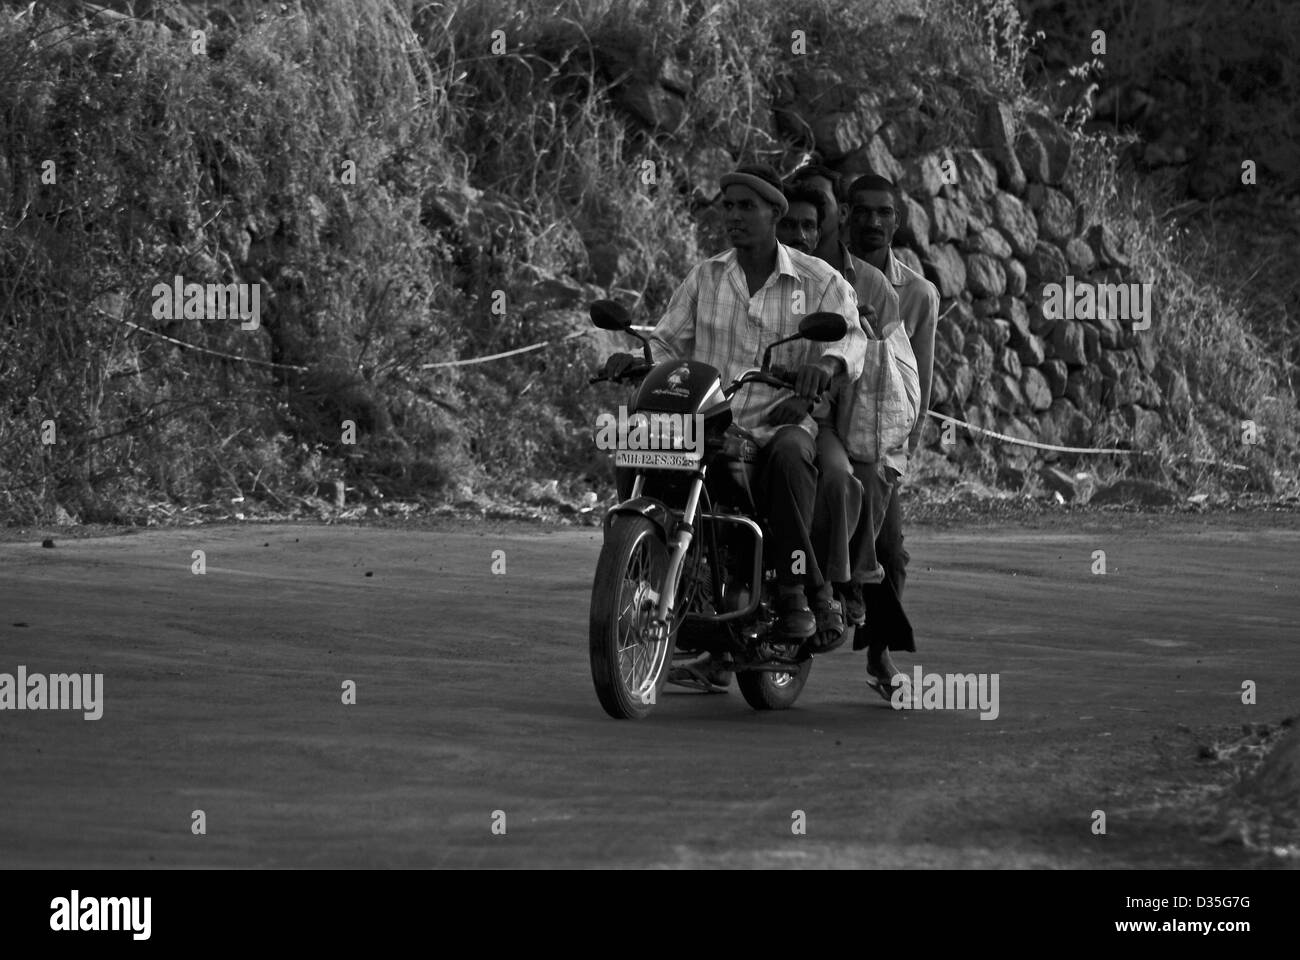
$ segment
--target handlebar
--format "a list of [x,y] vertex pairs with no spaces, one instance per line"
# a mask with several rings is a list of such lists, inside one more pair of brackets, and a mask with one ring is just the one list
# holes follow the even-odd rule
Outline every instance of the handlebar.
[[725,389],[724,393],[728,398],[734,395],[742,386],[752,383],[760,383],[780,389],[795,389],[795,374],[787,368],[780,366],[774,366],[765,371],[752,370],[745,373]]
[[782,382],[783,386],[793,389],[796,381],[796,370],[779,365],[774,365],[769,368],[768,373]]
[[637,363],[629,367],[621,377],[610,377],[604,374],[589,378],[588,383],[593,384],[601,382],[622,383],[643,377],[653,368],[649,365],[642,363]]
[[[741,387],[751,383],[760,383],[779,389],[794,389],[796,384],[796,371],[775,364],[766,371],[752,370],[746,372],[724,390],[724,394],[730,399]],[[593,384],[603,382],[622,383],[644,377],[652,367],[641,363],[629,367],[621,377],[610,377],[604,374],[589,378],[588,383]]]

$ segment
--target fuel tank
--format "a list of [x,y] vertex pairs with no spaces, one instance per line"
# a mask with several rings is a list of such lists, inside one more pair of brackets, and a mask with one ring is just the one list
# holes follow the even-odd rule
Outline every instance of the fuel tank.
[[709,364],[692,360],[673,360],[659,363],[646,375],[634,399],[634,410],[687,414],[701,414],[707,419],[730,410],[730,403],[723,393],[719,371]]

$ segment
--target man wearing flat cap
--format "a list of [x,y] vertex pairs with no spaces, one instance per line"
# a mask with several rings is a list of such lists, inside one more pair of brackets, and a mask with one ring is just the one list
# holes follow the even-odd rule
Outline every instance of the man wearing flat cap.
[[[862,373],[867,339],[859,324],[856,296],[850,284],[824,261],[778,243],[775,226],[788,208],[778,175],[767,165],[748,165],[721,177],[723,222],[732,248],[695,266],[677,289],[650,338],[654,360],[694,359],[717,367],[725,384],[761,363],[765,345],[796,333],[802,316],[823,310],[844,316],[849,330],[842,340],[828,344],[797,340],[774,349],[772,363],[797,371],[795,393],[759,384],[747,385],[732,400],[735,424],[752,432],[760,445],[757,500],[767,520],[770,539],[767,551],[777,572],[781,631],[792,640],[813,636],[817,623],[808,605],[805,585],[814,593],[823,581],[809,537],[819,474],[815,465],[817,426],[810,414],[814,399],[839,375],[855,381]],[[618,353],[607,361],[606,372],[617,373],[633,361],[632,356]]]

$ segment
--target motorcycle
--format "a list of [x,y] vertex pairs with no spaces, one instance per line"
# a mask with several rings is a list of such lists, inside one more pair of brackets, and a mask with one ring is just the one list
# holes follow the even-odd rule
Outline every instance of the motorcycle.
[[[616,719],[641,719],[652,713],[670,675],[707,687],[718,670],[733,672],[744,700],[755,710],[777,710],[792,707],[806,683],[814,653],[830,649],[819,636],[805,640],[784,637],[778,627],[776,575],[764,553],[766,528],[753,495],[759,446],[752,434],[732,422],[731,397],[749,383],[794,389],[793,372],[770,365],[772,348],[797,339],[834,343],[846,334],[846,321],[839,314],[820,312],[803,317],[797,333],[768,345],[760,368],[748,370],[724,387],[719,370],[702,362],[673,360],[654,365],[648,339],[633,329],[623,306],[608,300],[591,303],[590,315],[597,328],[628,333],[641,341],[645,360],[614,380],[602,374],[588,382],[639,383],[628,420],[642,426],[655,418],[679,430],[653,450],[616,448],[615,466],[634,471],[630,495],[607,512],[592,593],[589,621],[589,652],[593,682],[603,710]],[[684,436],[691,422],[703,425],[694,437]]]

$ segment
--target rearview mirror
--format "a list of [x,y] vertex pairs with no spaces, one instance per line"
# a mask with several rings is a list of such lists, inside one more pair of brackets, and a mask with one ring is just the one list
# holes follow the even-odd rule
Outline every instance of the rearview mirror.
[[819,311],[806,316],[799,322],[799,333],[805,339],[820,342],[834,342],[844,338],[848,328],[846,322],[840,314],[824,311]]
[[600,329],[615,331],[625,331],[631,326],[631,317],[627,310],[620,304],[612,300],[597,300],[590,303],[589,311],[593,324]]

